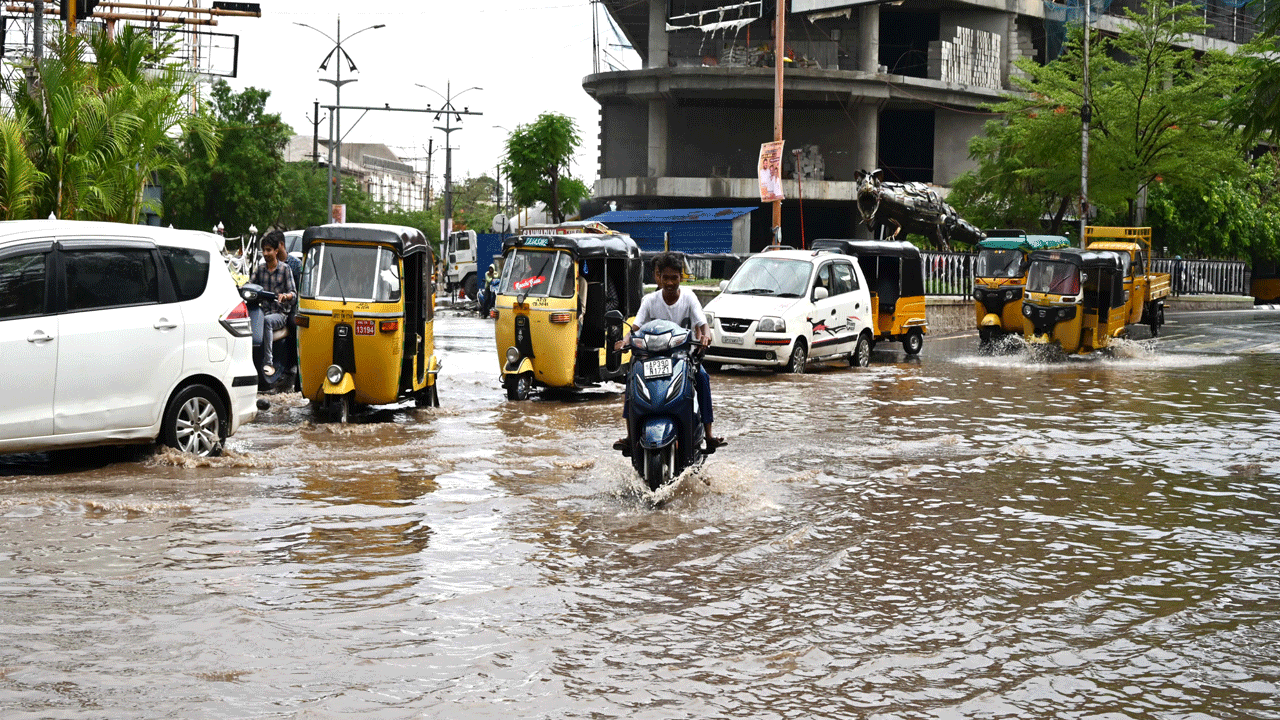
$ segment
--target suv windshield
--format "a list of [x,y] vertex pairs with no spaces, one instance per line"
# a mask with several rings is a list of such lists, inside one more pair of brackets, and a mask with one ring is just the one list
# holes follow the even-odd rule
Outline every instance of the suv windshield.
[[302,297],[321,299],[373,302],[393,302],[399,300],[401,292],[399,266],[395,254],[389,248],[378,246],[358,246],[321,243],[312,246],[306,256],[299,289]]
[[572,297],[574,292],[573,261],[568,252],[528,250],[517,248],[510,251],[504,263],[500,294],[533,297]]
[[1027,288],[1028,292],[1068,295],[1074,295],[1079,293],[1079,275],[1075,266],[1071,263],[1051,261],[1038,261],[1032,263],[1028,273]]
[[1024,268],[1023,261],[1023,255],[1019,250],[985,248],[980,250],[977,256],[974,273],[976,277],[985,278],[1018,278],[1022,276]]
[[808,261],[755,256],[746,260],[732,277],[725,289],[725,293],[787,297],[800,297],[805,294],[813,266]]

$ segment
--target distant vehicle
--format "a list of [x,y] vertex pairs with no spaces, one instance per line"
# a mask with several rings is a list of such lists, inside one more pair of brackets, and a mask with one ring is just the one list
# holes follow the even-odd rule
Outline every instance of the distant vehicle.
[[1171,295],[1171,276],[1166,273],[1156,273],[1148,271],[1151,258],[1151,227],[1121,227],[1085,226],[1086,248],[1098,250],[1112,250],[1121,254],[1125,276],[1124,283],[1127,312],[1127,324],[1143,323],[1149,325],[1152,337],[1157,336],[1164,321],[1164,298]]
[[854,258],[824,250],[773,250],[754,255],[745,260],[730,280],[721,283],[722,292],[704,307],[713,339],[702,364],[711,372],[726,363],[768,367],[803,374],[811,361],[846,359],[852,366],[868,366],[874,338],[874,312],[866,279]]
[[0,222],[0,389],[5,401],[0,417],[0,452],[23,452],[117,444],[159,442],[203,457],[221,454],[225,439],[256,416],[257,374],[251,358],[251,331],[248,312],[220,255],[223,238],[209,233],[137,225],[53,220]]
[[1013,333],[1021,335],[1023,330],[1023,317],[1021,313],[1030,254],[1036,250],[1047,250],[1071,247],[1071,241],[1064,236],[1050,235],[1029,235],[1021,229],[994,229],[985,231],[986,238],[978,243],[974,271],[974,284],[973,293],[980,346],[989,346],[1003,336]]
[[497,234],[478,234],[472,230],[463,230],[449,234],[446,239],[442,251],[443,270],[442,282],[448,295],[452,298],[456,298],[460,289],[468,299],[476,300],[479,279],[488,268],[479,266],[478,258],[491,258],[502,253],[502,236]]

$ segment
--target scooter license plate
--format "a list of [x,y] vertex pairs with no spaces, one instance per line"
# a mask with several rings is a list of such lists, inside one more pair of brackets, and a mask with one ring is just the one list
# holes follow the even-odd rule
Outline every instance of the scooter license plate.
[[645,361],[643,366],[645,378],[649,378],[666,377],[672,375],[672,362],[670,358],[661,358],[652,360]]

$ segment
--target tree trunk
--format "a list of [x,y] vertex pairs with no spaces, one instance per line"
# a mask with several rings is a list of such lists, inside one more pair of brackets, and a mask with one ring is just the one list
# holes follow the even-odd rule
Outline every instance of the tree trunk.
[[1071,199],[1069,196],[1063,196],[1060,202],[1059,208],[1054,215],[1049,230],[1049,235],[1061,235],[1062,222]]
[[550,189],[551,191],[550,197],[551,205],[548,209],[551,216],[556,224],[564,223],[564,218],[560,207],[558,191],[558,183],[559,177],[558,172],[558,168],[553,168],[551,175]]

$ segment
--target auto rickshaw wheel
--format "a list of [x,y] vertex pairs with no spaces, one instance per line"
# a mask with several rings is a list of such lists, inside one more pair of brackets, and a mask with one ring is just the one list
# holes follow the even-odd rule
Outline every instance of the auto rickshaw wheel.
[[528,399],[532,389],[532,376],[528,373],[522,373],[517,375],[510,375],[503,379],[508,401],[522,401]]
[[917,328],[910,330],[902,342],[904,350],[907,355],[913,356],[919,354],[923,345],[923,333]]
[[351,411],[351,393],[340,395],[327,395],[324,399],[321,408],[321,414],[327,420],[338,422],[345,424],[349,422]]

